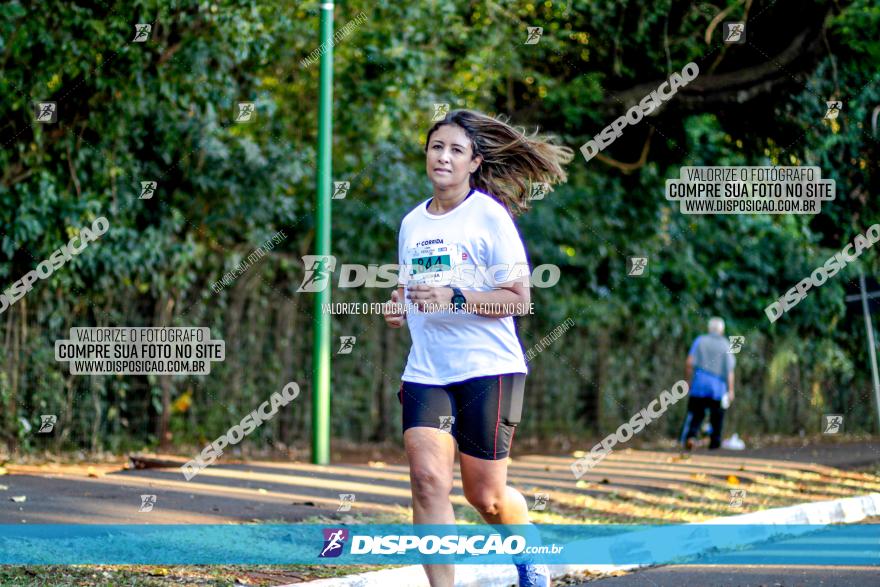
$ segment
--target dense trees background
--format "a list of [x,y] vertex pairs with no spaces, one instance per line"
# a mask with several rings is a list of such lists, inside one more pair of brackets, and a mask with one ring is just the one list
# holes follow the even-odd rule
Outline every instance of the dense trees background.
[[[336,4],[336,30],[363,13],[365,21],[335,47],[334,179],[352,182],[347,199],[333,201],[334,253],[342,263],[395,263],[397,227],[405,212],[430,195],[421,149],[436,102],[508,115],[516,125],[554,133],[576,149],[687,62],[696,60],[702,73],[657,114],[630,128],[599,158],[571,162],[569,181],[518,220],[533,265],[553,262],[563,269],[558,287],[532,291],[538,314],[517,321],[526,350],[570,316],[577,325],[532,361],[523,436],[591,438],[608,432],[682,376],[685,351],[713,313],[727,318],[729,333],[747,336],[738,364],[738,392],[728,431],[789,434],[818,431],[822,412],[845,413],[847,431],[871,430],[874,410],[861,309],[843,304],[844,289],[860,268],[876,276],[877,251],[870,251],[771,326],[762,309],[880,217],[877,114],[880,103],[880,7],[872,0],[825,2],[799,0],[682,2],[444,0],[414,3],[354,0]],[[308,440],[312,297],[295,293],[303,277],[301,256],[312,252],[318,68],[300,62],[318,47],[318,2],[79,2],[54,5],[19,1],[6,4],[0,16],[0,218],[0,281],[5,289],[99,215],[110,219],[110,232],[0,316],[0,433],[8,447],[30,450],[43,446],[27,428],[48,413],[59,414],[58,430],[49,447],[120,450],[165,444],[188,445],[213,439],[291,379],[304,389],[294,408],[262,427],[244,444],[282,448]],[[663,197],[664,179],[678,176],[681,165],[767,165],[817,165],[837,183],[837,197],[816,216],[686,216]],[[54,342],[75,326],[206,326],[226,341],[227,359],[206,377],[72,376],[54,358]],[[333,357],[333,434],[357,441],[399,438],[399,408],[395,396],[409,343],[408,332],[386,330],[381,317],[334,317],[333,336],[357,335],[356,351]],[[219,295],[209,286],[282,228],[289,237]],[[746,45],[725,45],[720,41],[724,20],[748,20]],[[385,301],[388,289],[333,290],[334,301]],[[647,429],[645,437],[676,434],[684,405]],[[33,124],[33,101],[57,101],[58,123]],[[235,125],[232,112],[239,101],[255,101],[257,122]],[[648,277],[626,277],[626,256],[648,255]],[[132,43],[135,23],[153,23],[148,43]],[[841,117],[823,121],[826,99],[843,100]],[[158,181],[156,197],[140,201],[140,181]],[[525,46],[528,25],[544,27],[540,43]]]

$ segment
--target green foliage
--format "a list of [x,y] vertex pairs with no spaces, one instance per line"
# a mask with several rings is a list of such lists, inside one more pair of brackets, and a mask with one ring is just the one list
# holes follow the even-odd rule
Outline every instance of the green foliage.
[[[871,411],[862,398],[870,383],[861,317],[841,301],[855,266],[827,282],[771,327],[762,309],[878,219],[877,145],[870,117],[880,101],[880,48],[875,37],[880,11],[872,1],[841,2],[834,13],[820,2],[753,2],[748,47],[720,47],[717,28],[708,47],[703,36],[716,14],[736,2],[665,3],[592,1],[371,2],[354,0],[336,5],[336,31],[363,13],[366,21],[335,46],[333,179],[352,181],[348,199],[333,202],[333,252],[344,264],[395,262],[397,229],[403,214],[430,195],[422,149],[434,102],[510,115],[514,124],[555,134],[576,148],[626,110],[617,96],[635,85],[662,80],[696,58],[706,78],[763,64],[803,29],[822,36],[823,51],[784,84],[749,101],[701,106],[672,100],[667,109],[629,129],[605,154],[619,161],[636,162],[652,127],[647,163],[631,173],[579,154],[569,167],[569,180],[518,221],[533,266],[552,262],[563,271],[558,287],[532,292],[537,314],[518,321],[526,350],[569,316],[577,326],[532,362],[524,434],[595,434],[609,431],[682,376],[685,351],[711,314],[725,316],[729,333],[746,335],[732,426],[742,431],[791,433],[815,427],[821,410],[847,413],[847,430],[869,429]],[[57,413],[63,423],[54,447],[123,450],[157,443],[164,383],[155,377],[73,377],[53,358],[53,343],[76,325],[163,325],[207,326],[226,342],[227,360],[203,378],[172,378],[166,391],[176,403],[168,416],[174,443],[196,444],[211,440],[291,379],[304,388],[295,408],[260,428],[248,442],[279,446],[307,440],[313,298],[295,292],[302,278],[301,255],[312,252],[319,65],[300,62],[319,46],[318,3],[231,1],[65,4],[46,11],[24,1],[7,3],[0,19],[1,90],[0,277],[5,289],[101,214],[110,219],[110,231],[0,316],[4,353],[0,381],[0,430],[8,442],[39,449],[20,429],[22,416],[36,425],[39,413]],[[663,197],[663,184],[685,165],[776,165],[813,164],[836,181],[837,197],[817,216],[686,216]],[[333,434],[357,440],[399,438],[396,390],[410,340],[405,332],[387,332],[380,317],[335,317],[333,335],[357,334],[357,355],[333,356]],[[289,238],[219,295],[209,287],[280,228]],[[60,121],[53,125],[32,124],[33,101],[58,101]],[[336,301],[385,301],[388,290],[339,290]],[[257,121],[235,125],[231,115],[240,100],[257,103]],[[648,277],[627,277],[626,256],[648,255]],[[645,434],[676,434],[683,405]],[[823,121],[824,99],[845,100],[839,121]],[[134,23],[153,22],[149,43],[132,43]],[[156,197],[139,201],[140,181],[158,181]],[[544,27],[540,44],[524,45],[528,25]],[[871,250],[857,264],[868,274],[878,266]]]

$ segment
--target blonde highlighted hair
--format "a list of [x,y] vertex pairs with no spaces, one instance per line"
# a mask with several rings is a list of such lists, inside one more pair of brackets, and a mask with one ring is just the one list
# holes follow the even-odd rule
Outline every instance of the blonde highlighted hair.
[[510,214],[517,215],[529,209],[529,197],[532,192],[532,185],[536,183],[548,183],[547,193],[552,192],[552,186],[567,181],[567,175],[562,166],[574,159],[574,151],[568,147],[553,144],[555,137],[551,135],[538,135],[536,130],[531,137],[522,129],[509,125],[500,115],[495,118],[470,110],[456,110],[448,113],[445,118],[435,123],[428,132],[425,144],[426,153],[433,133],[442,126],[452,124],[459,126],[471,140],[473,159],[479,154],[483,159],[479,167],[470,177],[470,186],[491,195],[505,206]]

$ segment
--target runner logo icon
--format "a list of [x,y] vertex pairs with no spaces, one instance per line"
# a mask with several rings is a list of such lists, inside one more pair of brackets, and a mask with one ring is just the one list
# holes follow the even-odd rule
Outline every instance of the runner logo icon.
[[41,424],[38,433],[47,433],[47,434],[52,432],[57,421],[57,415],[41,415]]
[[337,528],[326,528],[322,530],[324,537],[324,546],[318,558],[325,558],[338,557],[343,551],[345,542],[349,537],[349,530]]
[[306,274],[301,285],[297,290],[298,293],[305,292],[317,292],[322,291],[326,288],[330,281],[330,275],[334,271],[336,263],[336,256],[328,255],[305,255],[303,258],[304,266],[306,266]]

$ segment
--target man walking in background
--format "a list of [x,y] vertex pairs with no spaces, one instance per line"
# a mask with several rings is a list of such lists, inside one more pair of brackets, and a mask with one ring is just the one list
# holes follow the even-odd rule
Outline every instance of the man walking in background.
[[710,412],[711,433],[709,449],[720,449],[723,420],[726,406],[722,406],[722,402],[727,394],[726,405],[732,403],[734,396],[734,373],[735,359],[730,350],[729,340],[724,336],[724,321],[718,317],[712,317],[708,323],[708,334],[699,336],[693,342],[686,361],[686,378],[691,382],[686,416],[680,439],[687,450],[691,450],[705,414],[707,408]]

